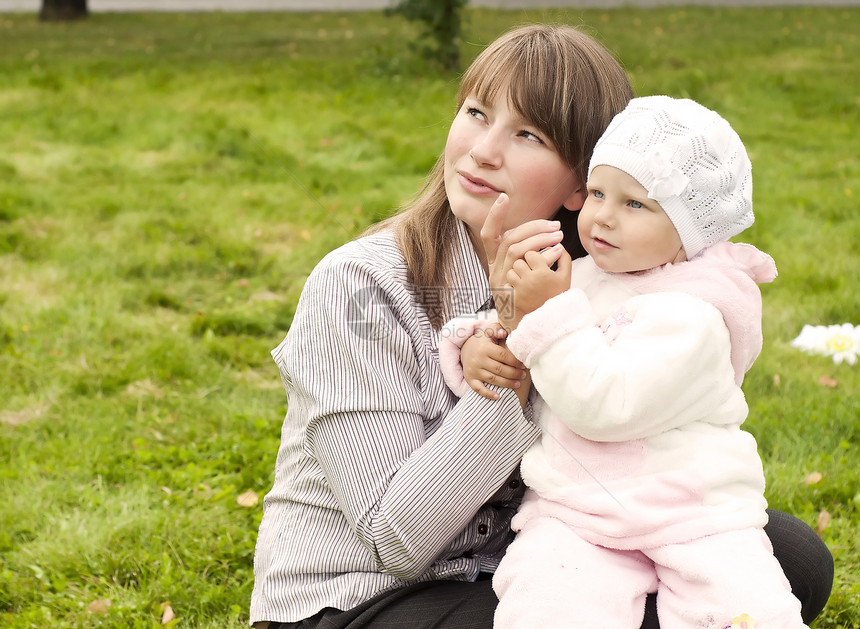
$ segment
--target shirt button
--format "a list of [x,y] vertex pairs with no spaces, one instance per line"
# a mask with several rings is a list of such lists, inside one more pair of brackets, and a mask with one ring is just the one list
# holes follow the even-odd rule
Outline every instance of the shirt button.
[[485,524],[480,524],[477,529],[478,533],[482,535],[486,535],[487,534],[489,530],[487,525]]
[[509,488],[514,489],[518,489],[520,486],[520,480],[516,478],[510,480],[508,484]]

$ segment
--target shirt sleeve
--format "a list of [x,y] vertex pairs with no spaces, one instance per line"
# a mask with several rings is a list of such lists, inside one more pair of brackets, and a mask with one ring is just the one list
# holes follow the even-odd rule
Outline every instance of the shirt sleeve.
[[[516,468],[522,455],[538,437],[538,429],[526,418],[513,391],[504,392],[496,402],[469,392],[454,406],[437,366],[428,363],[427,340],[432,331],[403,285],[364,264],[348,261],[319,265],[306,284],[290,334],[293,342],[277,357],[292,403],[300,403],[308,407],[305,450],[317,461],[339,507],[358,539],[374,555],[378,570],[408,580],[425,572]],[[432,404],[443,395],[448,404]]]
[[642,295],[631,298],[610,318],[611,326],[606,332],[596,325],[585,295],[573,288],[522,319],[522,324],[509,336],[508,347],[530,368],[536,389],[558,418],[582,437],[595,441],[623,441],[643,438],[707,418],[719,419],[718,409],[734,396],[742,394],[734,384],[728,332],[720,313],[714,306],[687,294],[669,293]]

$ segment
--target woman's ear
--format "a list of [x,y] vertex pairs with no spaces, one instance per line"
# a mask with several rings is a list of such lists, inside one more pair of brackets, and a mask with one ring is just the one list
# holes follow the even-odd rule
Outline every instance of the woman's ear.
[[587,196],[587,192],[584,186],[580,186],[567,197],[563,203],[563,208],[570,211],[577,211],[581,209]]

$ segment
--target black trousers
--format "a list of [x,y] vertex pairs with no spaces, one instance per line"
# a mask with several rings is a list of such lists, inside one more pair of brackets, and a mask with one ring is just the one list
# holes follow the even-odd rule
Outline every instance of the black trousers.
[[[475,582],[439,581],[420,583],[386,592],[350,610],[342,611],[329,608],[306,620],[293,623],[270,623],[269,629],[492,629],[494,612],[498,601],[492,589],[489,574]],[[780,563],[796,597],[801,601],[803,619],[807,625],[822,611],[830,595],[834,572],[833,559],[827,547],[807,525],[798,519],[780,511],[769,510],[769,524],[764,528],[774,547],[774,554]],[[649,595],[642,629],[658,629],[656,596]]]

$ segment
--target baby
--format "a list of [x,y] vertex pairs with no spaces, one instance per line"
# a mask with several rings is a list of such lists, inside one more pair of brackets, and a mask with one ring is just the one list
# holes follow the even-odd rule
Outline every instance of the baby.
[[[514,264],[508,276],[514,311],[497,314],[507,333],[507,349],[528,368],[535,387],[534,410],[543,435],[522,459],[522,475],[530,489],[511,525],[518,534],[494,576],[493,586],[500,599],[494,623],[498,629],[571,626],[634,629],[642,624],[646,594],[655,591],[661,628],[804,628],[800,610],[762,529],[767,520],[763,473],[754,438],[740,428],[749,411],[740,384],[762,348],[761,297],[757,284],[776,278],[774,260],[750,245],[727,242],[753,223],[751,166],[741,139],[721,116],[692,101],[655,96],[635,99],[611,123],[595,148],[588,170],[587,197],[578,217],[578,233],[588,256],[574,262],[562,251],[529,252]],[[440,357],[448,384],[462,396],[477,374],[461,367],[459,349],[465,338],[481,354],[489,341],[473,333],[488,324],[473,317],[461,317],[444,326],[440,339]],[[493,367],[489,353],[477,362]],[[496,396],[482,384],[477,391]]]

